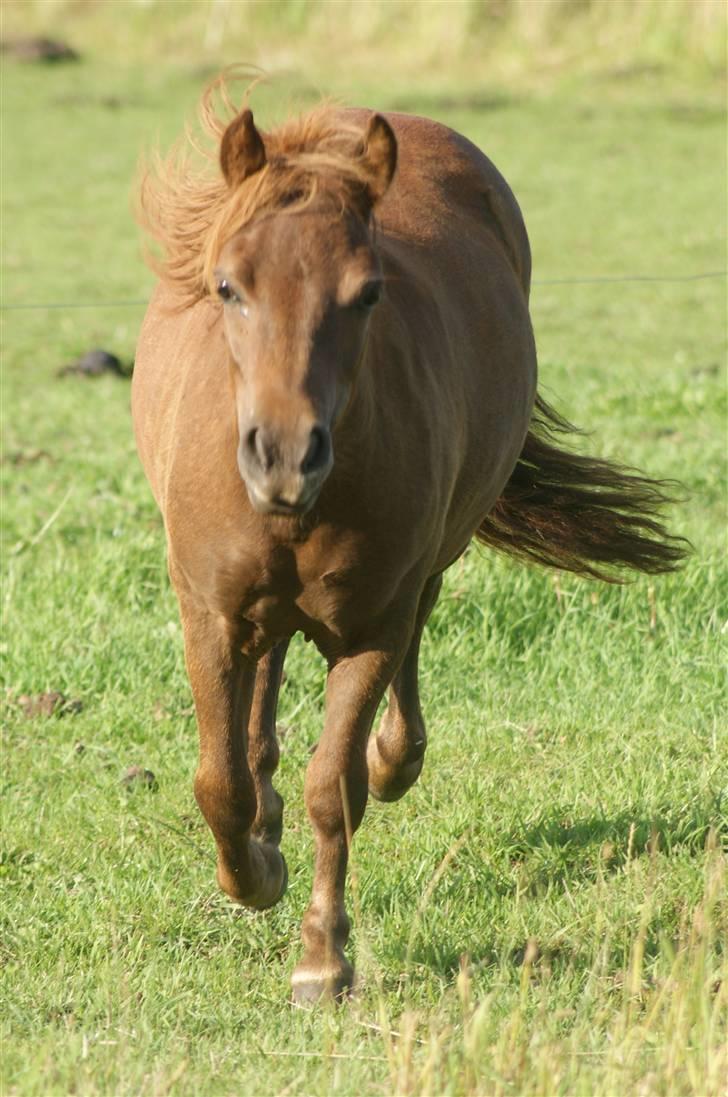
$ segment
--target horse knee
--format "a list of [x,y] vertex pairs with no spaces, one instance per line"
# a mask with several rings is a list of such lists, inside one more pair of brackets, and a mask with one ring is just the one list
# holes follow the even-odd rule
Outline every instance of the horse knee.
[[329,757],[318,748],[310,762],[306,775],[304,792],[307,811],[315,830],[326,837],[334,838],[346,832],[349,825],[354,831],[361,822],[365,811],[367,796],[367,769],[364,754],[350,760],[343,766],[338,758]]

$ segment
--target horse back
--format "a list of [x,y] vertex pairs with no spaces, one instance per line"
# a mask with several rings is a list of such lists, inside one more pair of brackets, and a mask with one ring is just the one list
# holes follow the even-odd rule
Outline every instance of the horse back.
[[[451,237],[453,217],[469,220],[488,233],[494,248],[504,254],[527,298],[530,290],[531,266],[530,246],[521,210],[509,185],[490,159],[468,139],[441,123],[422,117],[393,112],[385,115],[395,131],[398,142],[398,166],[394,182],[377,211],[377,217],[383,231],[431,246],[440,238]],[[342,112],[347,118],[364,123],[370,112],[359,108],[350,108]]]

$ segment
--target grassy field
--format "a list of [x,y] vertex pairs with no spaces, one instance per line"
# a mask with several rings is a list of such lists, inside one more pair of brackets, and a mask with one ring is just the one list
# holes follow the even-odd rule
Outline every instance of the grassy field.
[[327,92],[335,75],[350,87],[352,71],[377,73],[390,84],[395,81],[435,83],[482,77],[483,73],[534,85],[547,83],[562,75],[607,72],[613,75],[668,72],[683,79],[707,71],[717,76],[726,68],[726,10],[722,0],[417,0],[173,0],[3,0],[2,29],[7,38],[36,32],[60,37],[85,54],[105,54],[113,40],[113,62],[158,64],[160,57],[197,65],[244,60],[269,70],[303,70],[310,79],[325,70]]
[[[212,842],[192,797],[196,736],[175,604],[165,573],[162,527],[134,454],[125,379],[57,377],[57,369],[91,346],[102,346],[131,361],[143,305],[151,286],[129,211],[130,182],[141,147],[177,135],[203,81],[194,65],[116,66],[92,55],[79,65],[46,69],[5,63],[3,75],[3,663],[2,1090],[7,1095],[88,1094],[724,1094],[727,1068],[726,863],[728,772],[722,641],[728,609],[725,565],[725,278],[705,276],[725,269],[725,136],[721,90],[707,78],[687,83],[636,71],[526,93],[485,81],[388,87],[362,76],[345,90],[348,101],[433,114],[477,141],[505,172],[523,206],[534,249],[533,313],[545,396],[593,434],[583,445],[687,486],[671,522],[696,549],[680,575],[611,589],[521,567],[474,549],[452,570],[423,645],[422,682],[431,743],[422,780],[398,805],[371,805],[355,843],[349,902],[361,987],[341,1009],[295,1010],[286,1000],[311,878],[311,840],[302,800],[303,770],[321,724],[324,673],[310,647],[293,644],[281,704],[283,751],[278,785],[287,803],[284,846],[292,878],[285,901],[263,916],[238,910],[215,890]],[[262,123],[312,99],[310,85],[291,75],[256,98]],[[21,698],[56,690],[84,705],[79,712],[29,716]],[[119,783],[132,764],[154,771],[157,790]]]

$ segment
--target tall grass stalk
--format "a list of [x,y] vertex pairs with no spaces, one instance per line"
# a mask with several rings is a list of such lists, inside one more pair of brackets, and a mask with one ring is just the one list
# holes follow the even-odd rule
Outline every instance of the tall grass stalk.
[[385,1031],[398,1030],[396,1039],[385,1040],[390,1066],[391,1091],[404,1097],[425,1097],[434,1093],[454,1092],[470,1097],[486,1093],[495,1097],[516,1093],[543,1097],[564,1093],[692,1094],[696,1097],[723,1097],[728,1071],[728,960],[724,946],[728,933],[726,902],[726,863],[714,832],[709,832],[703,897],[681,927],[677,939],[659,938],[659,954],[649,963],[645,954],[652,896],[646,895],[640,925],[630,943],[627,963],[621,975],[610,971],[607,958],[614,944],[606,935],[597,948],[573,1006],[554,1012],[550,1007],[555,971],[535,940],[528,941],[524,950],[517,999],[505,1019],[495,1005],[495,994],[476,996],[468,956],[462,956],[456,986],[461,1014],[451,1023],[407,1009],[396,1021],[386,1018]]

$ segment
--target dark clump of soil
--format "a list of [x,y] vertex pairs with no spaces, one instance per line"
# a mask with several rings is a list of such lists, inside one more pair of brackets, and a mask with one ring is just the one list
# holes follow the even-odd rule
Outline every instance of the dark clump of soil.
[[67,61],[78,61],[80,58],[78,53],[66,43],[60,40],[43,37],[20,37],[5,40],[0,43],[0,52],[23,62],[46,63],[53,63]]
[[79,699],[70,699],[58,691],[46,691],[35,695],[20,695],[17,699],[17,703],[27,718],[74,715],[82,711],[84,703]]
[[8,463],[17,466],[22,466],[46,459],[53,460],[51,454],[46,450],[38,448],[30,448],[28,449],[20,449],[9,452],[0,459],[0,463]]
[[128,768],[125,772],[121,779],[122,786],[128,791],[133,791],[139,788],[146,788],[155,792],[158,788],[158,782],[153,772],[141,766],[136,765]]
[[63,367],[58,371],[57,376],[62,377],[70,375],[77,375],[89,377],[94,377],[109,373],[121,377],[128,377],[131,371],[124,367],[120,359],[112,353],[97,347],[85,353],[73,362]]

